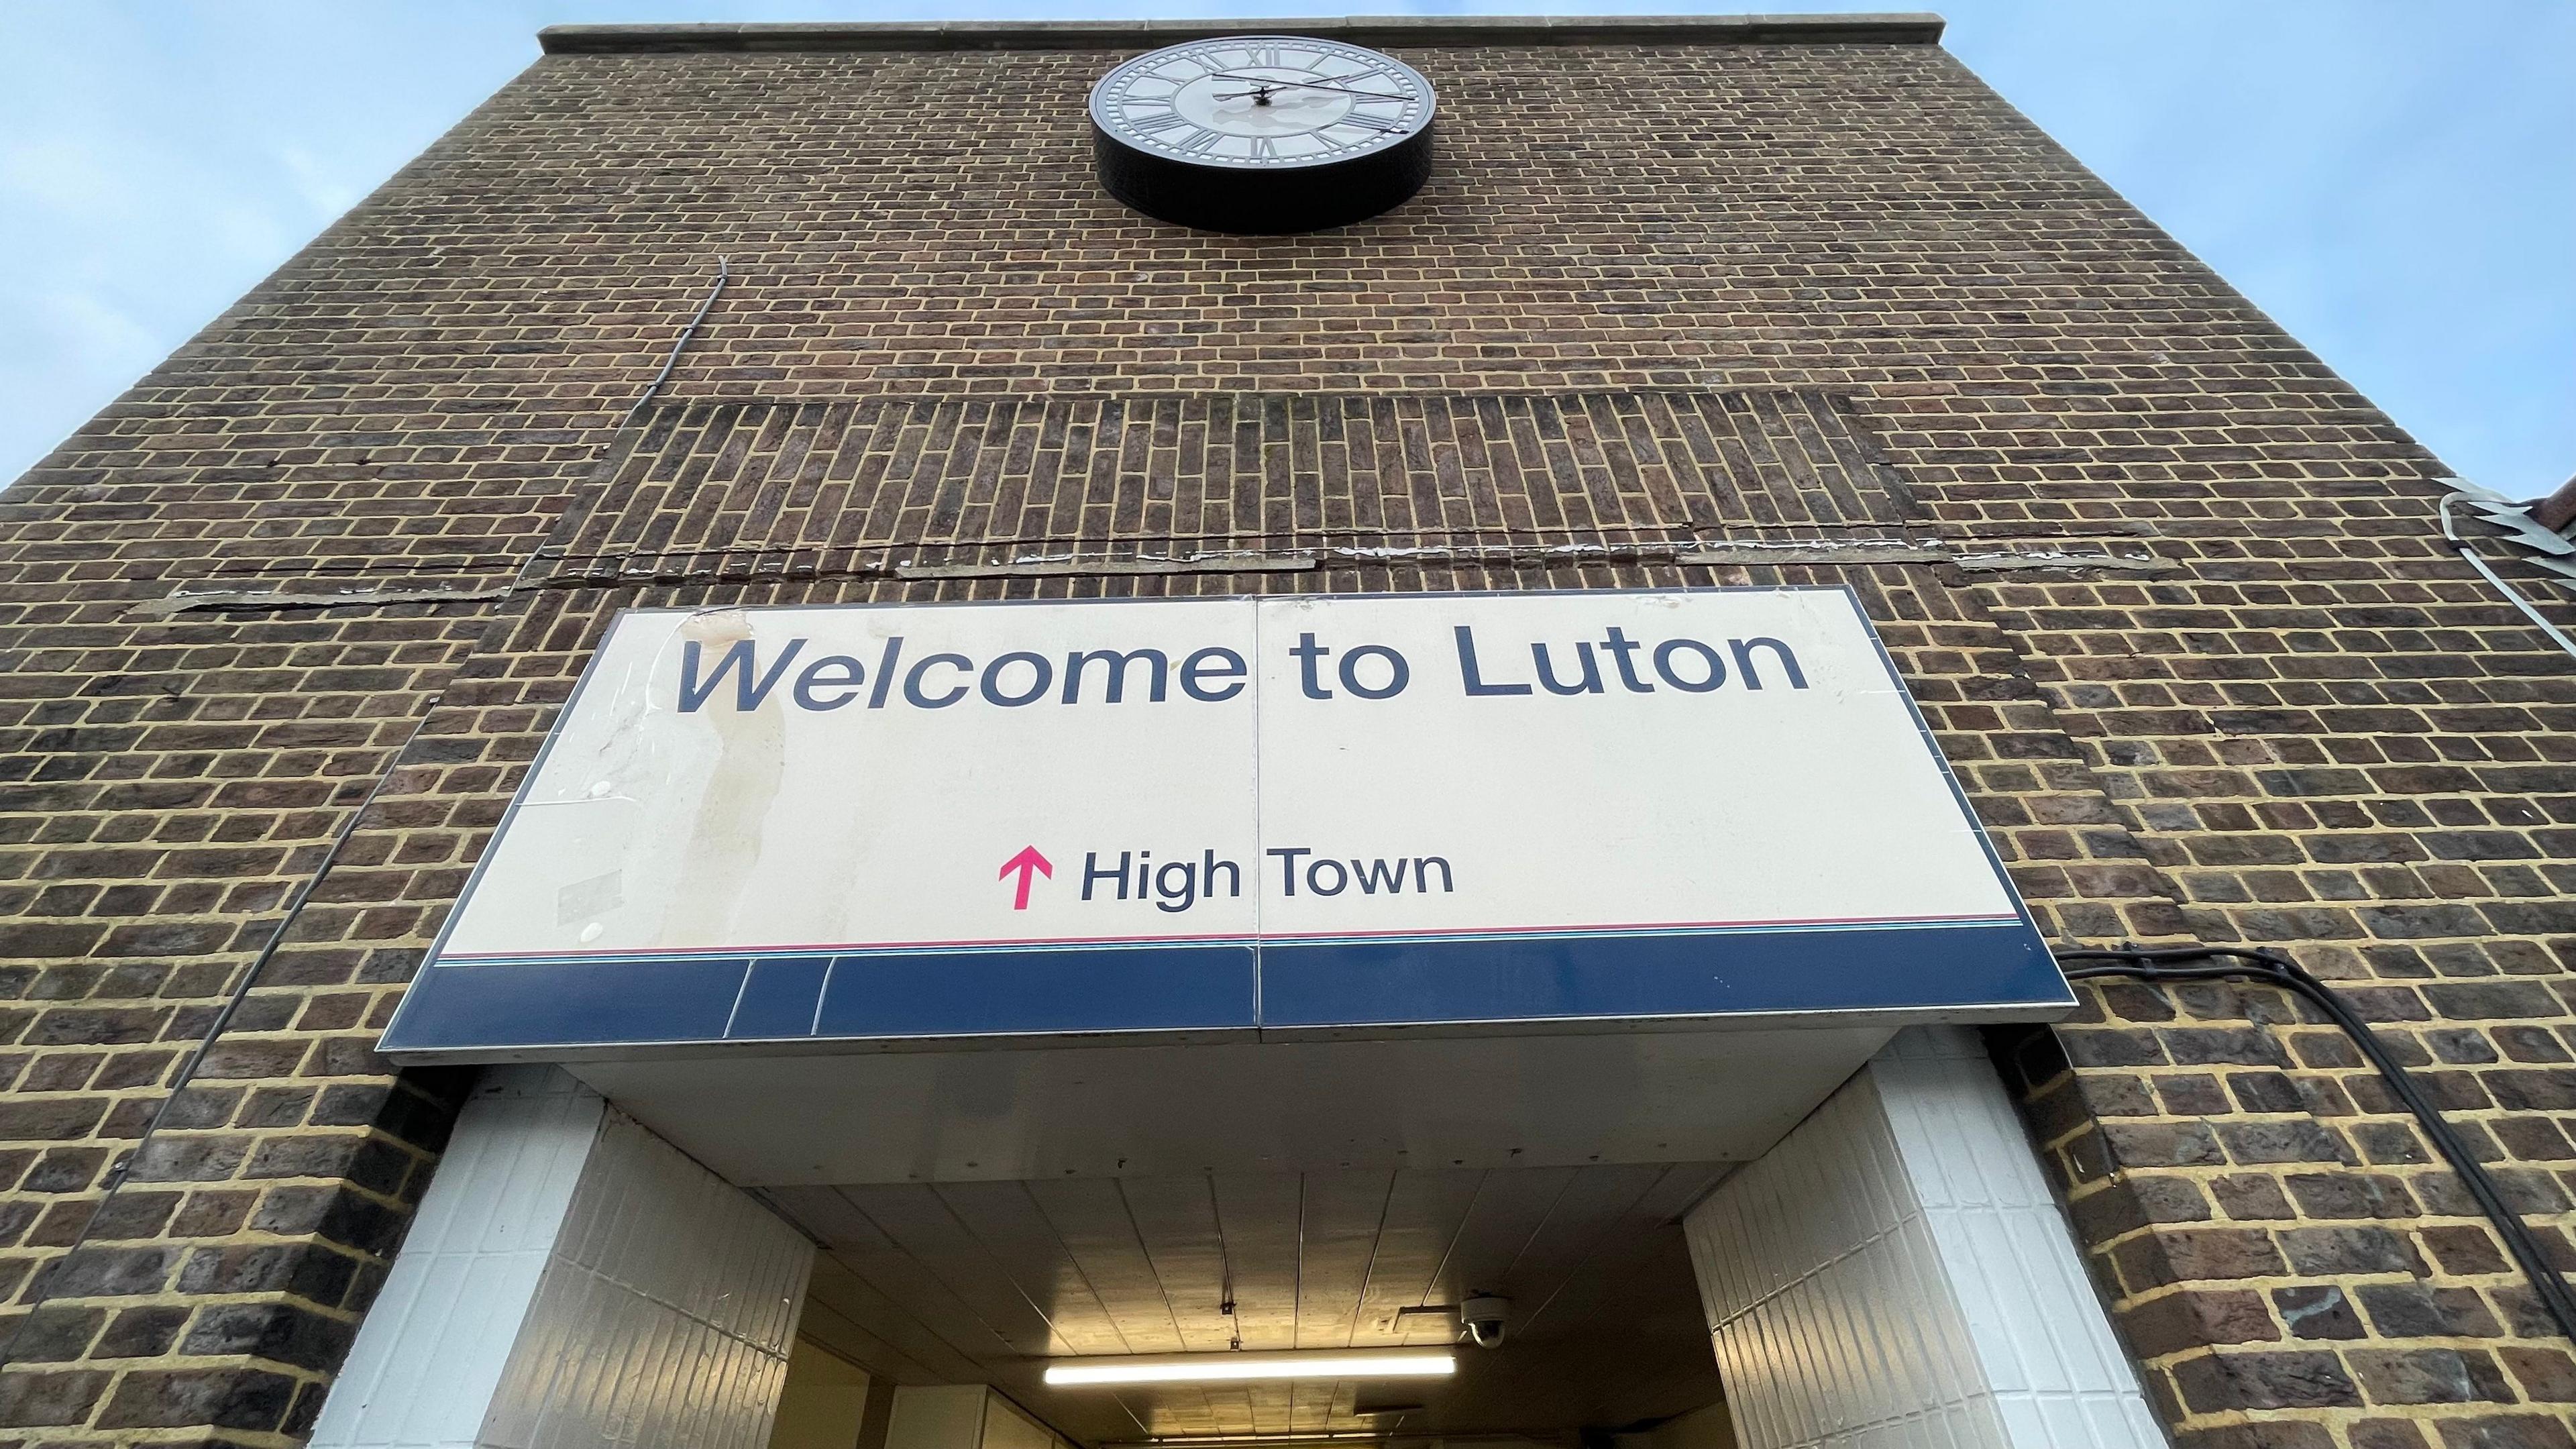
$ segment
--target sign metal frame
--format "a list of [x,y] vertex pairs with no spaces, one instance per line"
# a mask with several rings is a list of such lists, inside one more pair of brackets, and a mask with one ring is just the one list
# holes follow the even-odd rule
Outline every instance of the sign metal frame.
[[[1168,600],[1131,597],[779,605],[775,611],[817,612],[1201,603],[1749,594],[1838,593],[1845,601],[2012,911],[1968,949],[1926,960],[2012,987],[1984,999],[1705,1010],[1555,1012],[1518,1015],[1333,1014],[1336,988],[1326,985],[1274,1015],[1265,955],[1330,946],[1383,997],[1388,972],[1420,971],[1430,955],[1508,949],[1515,934],[1430,931],[1388,938],[1374,957],[1348,938],[1203,940],[950,942],[897,953],[883,948],[735,949],[659,952],[660,965],[639,966],[630,956],[587,969],[622,973],[614,990],[564,998],[552,971],[510,978],[556,958],[441,960],[473,896],[601,669],[608,639],[629,614],[706,612],[666,608],[624,608],[601,636],[384,1033],[379,1050],[397,1063],[617,1060],[643,1057],[758,1056],[1025,1048],[1036,1046],[1707,1030],[2057,1020],[2076,1002],[1922,711],[1853,588],[1828,586],[1430,591],[1389,595],[1244,594]],[[1060,1026],[1004,1030],[944,1029],[933,1011],[891,1031],[884,1016],[831,1032],[827,990],[839,961],[891,956],[944,956],[983,973],[972,989],[1042,1002],[1083,956],[1115,957],[1116,969],[1145,988],[1129,997],[1167,1003],[1163,1019],[1084,1024],[1076,1011]],[[1800,929],[1829,923],[1682,925],[1663,937],[1685,955],[1725,938],[1735,960],[1751,968],[1796,956]],[[1255,981],[1249,1020],[1206,995],[1213,956],[1248,954]],[[650,1035],[647,1006],[680,1002],[695,1020],[709,1019],[716,996],[729,998],[720,1031]],[[551,1031],[544,1022],[567,1020],[567,1008],[606,1011],[609,1030]],[[1652,928],[1564,932],[1548,939],[1586,942],[1658,935]],[[1946,932],[1936,923],[1908,920],[1884,928],[1919,943]],[[518,1021],[518,1033],[474,1033],[472,1022]],[[804,1000],[814,1002],[806,1031],[788,1030]],[[634,1006],[634,1023],[621,1029],[613,1019]]]

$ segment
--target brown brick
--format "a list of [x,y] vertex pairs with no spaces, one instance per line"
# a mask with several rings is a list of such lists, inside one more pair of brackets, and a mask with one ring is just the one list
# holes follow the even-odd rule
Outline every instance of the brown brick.
[[2421,1272],[2424,1268],[2403,1237],[2384,1228],[2309,1227],[2282,1230],[2278,1238],[2294,1272],[2319,1275]]
[[2487,1354],[2444,1349],[2356,1349],[2347,1354],[2372,1404],[2462,1403],[2483,1400],[2513,1403],[2516,1398]]
[[109,1104],[102,1098],[0,1100],[0,1140],[21,1142],[75,1139],[85,1136],[101,1119]]
[[2120,1321],[2130,1347],[2141,1356],[2152,1358],[2202,1345],[2273,1340],[2282,1336],[2260,1294],[2248,1291],[2185,1291],[2157,1297],[2130,1309]]
[[168,1353],[191,1312],[184,1306],[126,1308],[118,1312],[90,1350],[94,1359],[147,1358]]
[[2353,1422],[2349,1430],[2353,1449],[2431,1449],[2422,1429],[2415,1421],[2404,1419],[2361,1419]]
[[2381,1334],[2395,1339],[2451,1336],[2494,1337],[2504,1332],[2476,1291],[2463,1288],[2437,1288],[2423,1283],[2364,1283],[2355,1290],[2371,1321]]
[[61,1363],[83,1358],[108,1316],[102,1309],[49,1304],[37,1308],[16,1326],[10,1340],[11,1362],[27,1364]]
[[2250,1409],[2313,1408],[2361,1404],[2359,1392],[2334,1354],[2319,1352],[2238,1352],[2209,1355],[2177,1364],[2173,1371],[2188,1406],[2199,1413]]
[[2564,1349],[2508,1346],[2497,1349],[2496,1353],[2525,1397],[2536,1402],[2555,1403],[2576,1403],[2576,1362]]
[[2565,1449],[2576,1440],[2562,1420],[2547,1415],[2513,1414],[2443,1419],[2435,1423],[2445,1449]]
[[88,1370],[12,1371],[0,1372],[0,1426],[13,1427],[72,1425],[85,1421],[112,1377],[108,1372]]
[[97,1416],[101,1428],[123,1429],[205,1425],[220,1429],[276,1430],[297,1385],[289,1376],[255,1369],[198,1368],[170,1370],[131,1370],[120,1379],[112,1397]]
[[[549,57],[77,435],[12,491],[0,526],[13,669],[0,705],[0,1280],[124,1374],[23,1369],[8,1410],[65,1441],[157,1444],[307,1428],[346,1325],[311,1307],[365,1300],[397,1244],[463,1083],[394,1073],[370,1051],[602,623],[627,604],[898,601],[1111,592],[1850,583],[1887,639],[2043,928],[2055,936],[2279,945],[2338,983],[2557,1237],[2576,1106],[2576,722],[2562,657],[2440,543],[2428,480],[2446,470],[1935,49],[1884,45],[1621,46],[1615,96],[1596,46],[1423,44],[1407,53],[1460,94],[1574,90],[1611,111],[1573,159],[1532,113],[1461,107],[1426,193],[1388,218],[1290,243],[1171,232],[1125,213],[1083,183],[1085,136],[1021,106],[935,117],[904,96],[1040,97],[1077,117],[1101,50],[879,52],[854,90],[847,53]],[[2195,1449],[2569,1449],[2563,1421],[2504,1400],[2563,1403],[2565,1360],[2456,1183],[2357,1054],[2311,1011],[2252,985],[2095,986],[2056,1030],[2022,1028],[2000,1044],[2122,1321],[2170,1365],[2148,1375],[2178,1443]],[[2152,552],[2157,573],[1890,566],[1319,567],[1310,574],[902,583],[883,567],[905,558],[1189,547],[1776,541],[1784,532]],[[503,599],[163,617],[128,611],[184,588],[525,580]],[[1185,428],[1325,433],[1418,418],[1440,456],[1350,447],[1322,468],[1142,451]],[[742,279],[642,415],[642,433],[703,441],[728,469],[693,474],[687,505],[619,425],[722,249]],[[289,898],[314,898],[197,1079],[103,1208],[104,1181]],[[1109,438],[1098,467],[970,491],[969,414],[1006,435]],[[1486,419],[1619,437],[1632,422],[1674,459],[1571,462]],[[870,147],[940,148],[941,192]],[[387,783],[332,870],[313,880],[349,810]],[[689,204],[673,205],[660,162],[688,158]]]

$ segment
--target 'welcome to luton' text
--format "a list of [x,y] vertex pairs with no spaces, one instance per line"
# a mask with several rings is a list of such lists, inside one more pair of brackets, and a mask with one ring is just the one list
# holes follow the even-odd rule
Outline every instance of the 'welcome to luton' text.
[[[712,659],[698,640],[683,643],[676,704],[684,715],[713,706],[751,713],[774,699],[797,710],[824,713],[850,708],[938,710],[969,703],[1008,709],[1040,705],[1221,704],[1245,693],[1252,673],[1248,661],[1232,647],[1210,646],[1178,655],[1157,648],[1072,650],[1060,655],[1015,649],[980,659],[934,647],[916,650],[900,635],[885,638],[874,661],[813,651],[809,637],[792,637],[768,650],[753,639],[737,640]],[[1454,671],[1441,671],[1465,698],[1566,697],[1810,688],[1808,675],[1790,644],[1773,637],[1731,638],[1715,643],[1687,637],[1642,641],[1611,625],[1596,638],[1527,642],[1525,667],[1514,650],[1485,655],[1471,625],[1453,628]],[[1284,653],[1295,661],[1299,692],[1305,700],[1375,702],[1400,697],[1416,683],[1413,661],[1386,643],[1327,646],[1309,631]]]

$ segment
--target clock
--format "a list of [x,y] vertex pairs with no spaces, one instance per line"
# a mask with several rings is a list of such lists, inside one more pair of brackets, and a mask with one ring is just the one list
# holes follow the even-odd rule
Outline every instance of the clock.
[[1195,41],[1135,57],[1107,73],[1094,87],[1088,104],[1100,180],[1112,197],[1156,219],[1213,231],[1259,234],[1303,232],[1346,224],[1385,212],[1415,194],[1429,174],[1434,97],[1430,84],[1414,69],[1378,52],[1322,39],[1257,34]]

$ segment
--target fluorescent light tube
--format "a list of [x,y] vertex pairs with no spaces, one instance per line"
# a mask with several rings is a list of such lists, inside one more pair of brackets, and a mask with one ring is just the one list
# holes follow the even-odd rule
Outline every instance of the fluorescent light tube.
[[1455,1355],[1447,1350],[1236,1352],[1060,1360],[1046,1366],[1042,1381],[1052,1386],[1302,1379],[1344,1379],[1448,1376],[1455,1372]]

